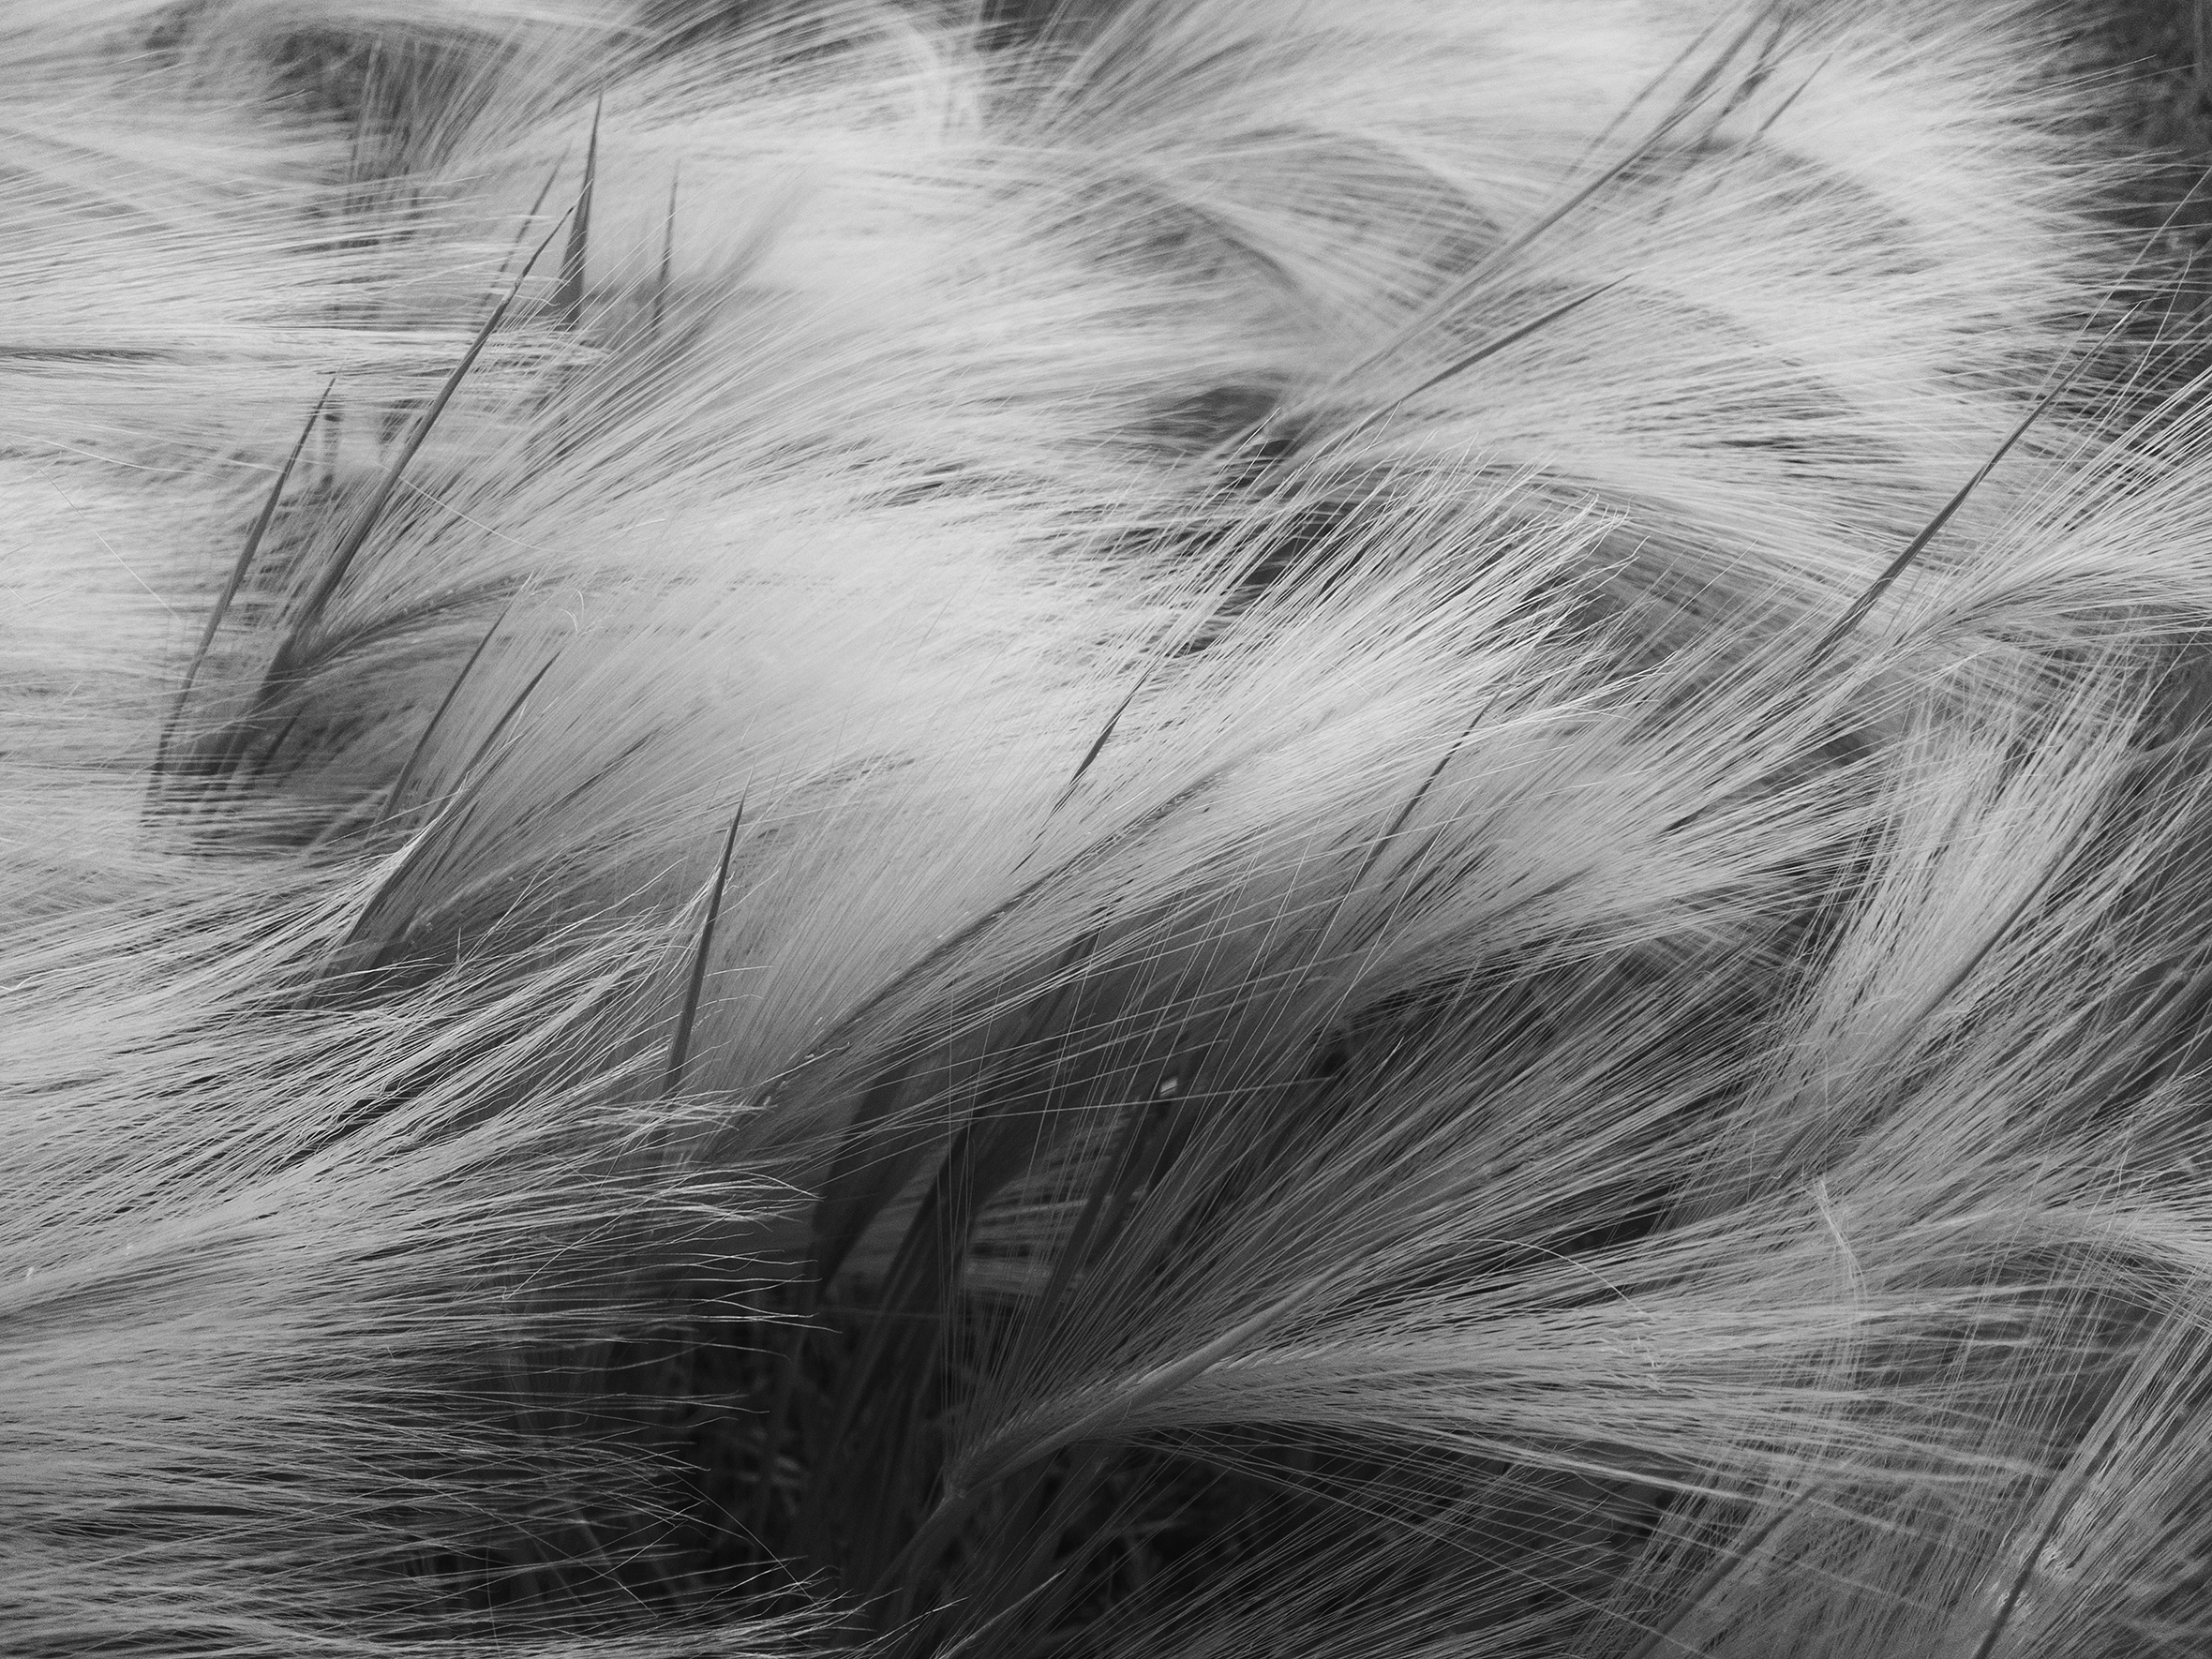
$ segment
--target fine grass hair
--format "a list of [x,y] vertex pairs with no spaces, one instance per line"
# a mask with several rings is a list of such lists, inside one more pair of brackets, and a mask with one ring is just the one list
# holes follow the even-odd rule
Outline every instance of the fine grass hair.
[[2147,175],[2094,134],[2111,90],[2068,77],[2060,11],[2021,0],[1104,0],[1062,6],[886,0],[28,0],[0,9],[0,1650],[207,1659],[2120,1659],[2212,1644],[2212,434],[2189,273],[2112,211]]

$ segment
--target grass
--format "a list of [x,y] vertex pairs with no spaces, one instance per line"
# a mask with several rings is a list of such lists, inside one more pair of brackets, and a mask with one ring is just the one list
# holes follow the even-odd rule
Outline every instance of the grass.
[[[2212,624],[2212,436],[2175,166],[2084,166],[2107,139],[2203,152],[2192,11],[2127,7],[2059,46],[2061,69],[2160,59],[2119,114],[2050,88],[2015,21],[1882,0],[1562,32],[1516,9],[1424,16],[1165,3],[948,20],[882,6],[650,8],[623,26],[485,5],[412,18],[326,6],[0,21],[0,100],[31,157],[0,196],[41,229],[7,278],[40,328],[156,340],[127,369],[0,355],[34,452],[204,624],[183,632],[27,508],[11,581],[71,600],[24,617],[9,753],[0,1226],[0,1613],[24,1654],[694,1656],[840,1652],[1005,1658],[2152,1654],[2203,1645],[2212,1212],[2201,1160],[2208,926],[2200,638]],[[85,108],[155,110],[147,128],[87,129]],[[319,429],[321,482],[287,487]]]

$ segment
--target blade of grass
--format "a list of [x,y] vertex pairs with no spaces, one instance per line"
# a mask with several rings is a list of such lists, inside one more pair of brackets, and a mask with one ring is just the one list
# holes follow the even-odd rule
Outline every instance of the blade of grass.
[[1784,0],[1771,0],[1758,8],[1654,128],[1609,167],[1553,206],[1517,234],[1482,259],[1465,276],[1426,306],[1381,347],[1338,376],[1322,396],[1331,396],[1379,366],[1476,291],[1498,269],[1632,170],[1672,130],[1686,121],[1706,100],[1722,72],[1755,37]]
[[[2019,441],[2079,379],[2098,354],[2094,351],[2084,354],[2071,369],[2043,394],[1972,476],[1950,498],[1817,642],[1808,657],[1807,668],[1816,666],[1858,627],[1888,590],[1919,558]],[[2117,334],[2116,327],[2102,343],[2108,344]]]
[[680,1089],[699,1003],[702,995],[708,963],[736,842],[743,821],[744,804],[741,800],[725,836],[694,955],[681,1012],[672,1043],[662,1089],[664,1098],[673,1098]]
[[[497,770],[498,756],[486,763],[491,750],[528,698],[560,659],[558,651],[532,675],[476,748],[440,811],[366,902],[357,919],[333,951],[332,961],[362,953],[371,919],[390,903],[403,880],[420,870],[435,852],[441,857],[451,837],[442,833],[459,825],[481,785]],[[386,949],[403,936],[414,919],[411,916],[375,943],[364,968],[381,966]]]
[[1624,276],[1592,287],[1522,324],[1495,336],[1390,402],[1371,411],[1340,432],[1330,434],[1329,443],[1339,445],[1393,415],[1412,398],[1469,370],[1534,335],[1629,279]]
[[532,253],[507,293],[484,322],[383,473],[368,501],[346,533],[301,608],[290,635],[279,649],[264,683],[264,697],[296,665],[298,640],[316,623],[352,562],[381,521],[401,482],[405,471],[430,434],[471,369],[517,298],[533,267],[562,226],[558,223]]
[[1151,670],[1149,665],[1110,714],[1050,809],[1053,814],[1057,814],[1072,797],[1085,775],[1112,738],[1120,719],[1149,682]]
[[510,613],[515,601],[510,599],[491,626],[482,635],[449,687],[406,758],[387,796],[385,808],[378,819],[380,825],[399,810],[400,804],[420,761],[460,691]]
[[563,251],[559,280],[552,302],[555,325],[574,333],[581,324],[590,215],[595,188],[597,152],[604,100],[603,95],[595,103],[582,182],[576,201],[570,214],[570,235]]
[[337,380],[334,375],[317,400],[276,476],[215,602],[181,682],[157,742],[154,770],[157,784],[165,773],[167,755],[199,672],[275,517],[285,488]]
[[1054,881],[1102,857],[1150,829],[1212,785],[1250,755],[1233,755],[1174,795],[1084,847],[1030,881],[949,936],[832,1023],[817,1046],[783,1074],[785,1082],[842,1052],[844,1040],[859,1024],[920,978],[939,966]]
[[650,331],[653,337],[658,337],[664,323],[665,304],[672,278],[672,261],[678,191],[680,175],[680,159],[673,166],[664,227],[664,233],[650,321]]

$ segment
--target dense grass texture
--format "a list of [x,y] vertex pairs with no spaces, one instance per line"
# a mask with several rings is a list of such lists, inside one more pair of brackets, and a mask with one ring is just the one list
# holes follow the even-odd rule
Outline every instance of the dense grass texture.
[[2115,77],[2081,75],[2077,15],[2001,0],[1100,0],[1077,7],[564,0],[8,0],[0,3],[0,1651],[15,1659],[698,1659],[863,1653],[886,1659],[2114,1659],[2212,1649],[2212,422],[2179,239],[2106,210],[2145,197]]

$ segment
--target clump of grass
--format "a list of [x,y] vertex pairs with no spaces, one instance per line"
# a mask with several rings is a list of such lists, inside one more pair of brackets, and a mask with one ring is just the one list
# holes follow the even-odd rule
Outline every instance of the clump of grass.
[[2212,456],[2185,277],[2106,212],[2115,161],[2048,13],[1920,1],[1422,11],[1237,0],[1043,7],[253,3],[0,20],[0,101],[27,157],[0,191],[41,240],[10,254],[7,491],[21,539],[9,710],[0,1232],[0,1621],[22,1653],[1184,1655],[2104,1654],[2201,1647],[2212,1210],[2201,1160],[2207,921],[2201,635],[2212,622]]

